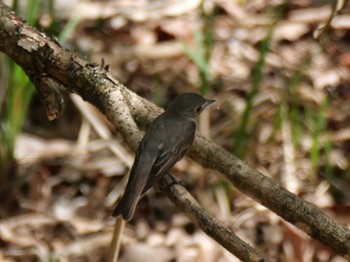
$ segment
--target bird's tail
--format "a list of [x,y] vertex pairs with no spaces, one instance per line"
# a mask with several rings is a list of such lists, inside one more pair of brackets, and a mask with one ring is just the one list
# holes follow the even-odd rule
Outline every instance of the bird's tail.
[[112,214],[113,218],[114,217],[122,216],[125,221],[130,221],[132,218],[135,211],[135,209],[139,199],[139,196],[129,195],[135,193],[129,190],[126,190],[123,196],[114,210]]

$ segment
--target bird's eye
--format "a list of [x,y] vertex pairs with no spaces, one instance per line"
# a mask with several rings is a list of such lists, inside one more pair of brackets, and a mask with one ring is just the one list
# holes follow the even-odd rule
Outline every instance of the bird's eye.
[[200,113],[202,109],[202,107],[200,106],[198,107],[194,110],[198,113]]

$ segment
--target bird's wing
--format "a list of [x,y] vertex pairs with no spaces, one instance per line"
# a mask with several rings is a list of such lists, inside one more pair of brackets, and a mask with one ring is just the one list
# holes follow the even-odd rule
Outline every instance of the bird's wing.
[[143,189],[146,184],[152,170],[152,166],[157,162],[159,152],[153,151],[144,152],[145,143],[144,140],[142,140],[138,149],[135,156],[135,160],[130,172],[130,174],[127,186],[125,191],[126,191],[130,188],[127,187],[131,187],[131,191],[135,191],[142,192]]
[[161,179],[163,175],[171,169],[185,154],[192,144],[194,140],[195,136],[195,127],[196,129],[195,123],[191,123],[181,132],[181,136],[172,138],[179,143],[174,143],[174,147],[165,148],[163,152],[162,150],[154,163],[151,173],[146,184],[142,193],[143,194]]
[[135,161],[131,170],[128,182],[123,196],[119,202],[117,206],[113,212],[112,216],[116,217],[120,215],[128,222],[132,217],[139,199],[141,195],[148,180],[149,174],[151,173],[152,167],[155,162],[157,158],[158,153],[153,151],[146,154],[142,153],[143,149],[143,144],[142,142],[136,154]]

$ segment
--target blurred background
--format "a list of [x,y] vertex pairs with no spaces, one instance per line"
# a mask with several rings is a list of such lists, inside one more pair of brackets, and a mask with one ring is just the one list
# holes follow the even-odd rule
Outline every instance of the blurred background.
[[[192,91],[217,100],[217,104],[200,116],[199,131],[300,197],[312,203],[345,225],[350,225],[350,176],[349,172],[350,124],[350,70],[350,14],[346,3],[328,1],[206,0],[126,0],[92,1],[75,0],[65,1],[17,0],[5,2],[32,25],[56,39],[68,49],[80,55],[89,61],[100,64],[103,58],[114,77],[139,95],[164,108],[179,93]],[[62,118],[49,122],[43,105],[25,74],[8,56],[0,55],[0,261],[98,261],[107,250],[112,234],[114,221],[111,217],[112,210],[123,191],[126,176],[135,156],[120,139],[112,125],[93,107],[74,95],[65,94],[66,109]],[[208,212],[273,261],[345,261],[276,215],[238,191],[210,170],[206,170],[189,159],[183,159],[172,171]],[[121,261],[163,262],[168,261],[239,261],[223,248],[204,234],[161,193],[153,189],[140,202],[133,220],[126,225],[121,246]]]

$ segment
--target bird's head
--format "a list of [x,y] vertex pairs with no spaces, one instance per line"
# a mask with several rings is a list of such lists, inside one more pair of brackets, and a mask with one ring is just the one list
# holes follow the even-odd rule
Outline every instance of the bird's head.
[[183,93],[178,96],[172,101],[171,101],[166,110],[166,111],[194,118],[198,116],[208,105],[212,104],[216,100],[208,100],[201,96],[201,95],[194,93]]

